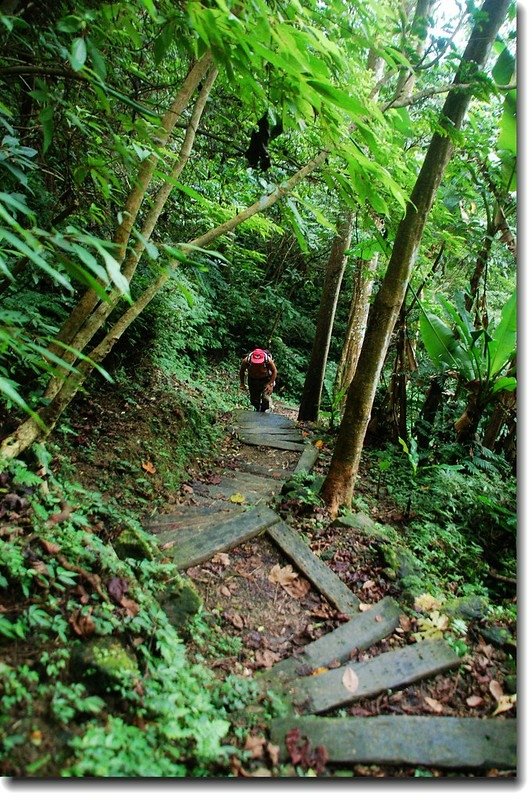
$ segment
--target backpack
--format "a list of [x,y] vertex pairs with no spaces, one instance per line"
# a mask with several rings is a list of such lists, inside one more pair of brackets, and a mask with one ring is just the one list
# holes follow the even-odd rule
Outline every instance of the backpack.
[[[257,348],[247,355],[246,359],[248,366],[248,373],[251,378],[256,379],[264,379],[269,377],[271,373],[269,364],[273,361],[270,351]],[[264,361],[257,363],[252,360],[252,354],[258,351],[264,355]]]

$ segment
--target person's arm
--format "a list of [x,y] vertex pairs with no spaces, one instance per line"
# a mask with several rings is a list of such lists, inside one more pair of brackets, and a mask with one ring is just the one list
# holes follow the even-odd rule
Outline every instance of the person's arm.
[[273,389],[274,384],[277,377],[278,372],[274,361],[271,358],[269,366],[271,371],[270,378],[270,379],[268,383],[269,386]]
[[248,363],[247,365],[247,360],[248,359],[244,358],[241,363],[240,370],[240,388],[246,389],[245,388],[245,373],[247,369]]

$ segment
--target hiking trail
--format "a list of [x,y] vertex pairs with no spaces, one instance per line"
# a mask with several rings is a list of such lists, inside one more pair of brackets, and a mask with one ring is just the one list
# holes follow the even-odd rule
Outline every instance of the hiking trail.
[[260,536],[265,536],[331,606],[335,607],[344,621],[332,630],[271,665],[265,660],[266,668],[254,676],[286,697],[293,713],[271,721],[270,740],[280,747],[280,760],[288,761],[295,746],[306,749],[307,756],[321,746],[326,749],[328,762],[339,764],[400,764],[462,768],[515,768],[517,752],[517,720],[513,719],[394,713],[344,717],[330,716],[337,708],[352,706],[361,700],[404,688],[437,674],[457,671],[463,661],[443,638],[400,645],[373,657],[365,652],[373,645],[392,637],[399,627],[401,610],[395,598],[386,596],[372,606],[363,604],[330,567],[274,509],[284,483],[294,474],[312,471],[320,452],[303,434],[292,420],[283,414],[237,410],[229,423],[229,431],[240,443],[271,454],[290,453],[288,464],[262,465],[248,448],[246,457],[234,458],[210,481],[191,481],[192,504],[176,506],[172,513],[152,515],[145,523],[181,570],[199,567],[219,553],[226,553]]

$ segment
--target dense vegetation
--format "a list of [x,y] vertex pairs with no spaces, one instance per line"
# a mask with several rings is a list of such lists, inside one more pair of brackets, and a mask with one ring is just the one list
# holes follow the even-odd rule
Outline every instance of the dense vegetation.
[[[46,776],[226,776],[259,712],[264,723],[280,702],[248,677],[216,678],[207,662],[242,645],[202,610],[193,586],[175,570],[140,523],[146,508],[170,502],[191,470],[220,446],[222,416],[243,401],[237,395],[239,359],[254,346],[269,346],[280,370],[276,396],[299,413],[325,444],[332,465],[324,483],[294,492],[300,515],[362,509],[394,525],[397,551],[407,549],[419,568],[400,584],[405,597],[475,597],[486,620],[512,627],[515,621],[516,495],[516,162],[515,13],[508,3],[443,2],[266,0],[206,2],[61,0],[53,4],[15,0],[0,4],[2,55],[0,59],[0,371],[2,458],[0,465],[0,722],[6,734],[0,746],[4,774]],[[389,280],[420,186],[436,138],[453,148],[442,158],[401,294],[389,299]],[[331,494],[337,445],[349,437],[349,414],[362,419],[364,448],[350,463],[354,491],[340,501]],[[485,58],[462,60],[470,36],[490,19],[493,42]],[[367,357],[385,306],[390,330],[376,360]],[[444,99],[463,98],[462,118],[450,125]],[[163,599],[173,595],[183,620],[176,628]],[[331,319],[321,344],[315,334],[324,313]],[[104,654],[87,653],[95,637],[107,642]]]

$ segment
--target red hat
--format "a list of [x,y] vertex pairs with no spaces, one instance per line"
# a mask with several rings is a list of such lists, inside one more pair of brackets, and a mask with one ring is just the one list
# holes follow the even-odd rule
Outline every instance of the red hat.
[[251,352],[250,361],[255,364],[261,364],[266,360],[266,356],[265,352],[261,349],[258,348]]

